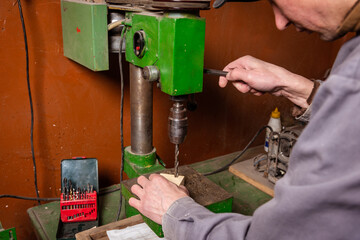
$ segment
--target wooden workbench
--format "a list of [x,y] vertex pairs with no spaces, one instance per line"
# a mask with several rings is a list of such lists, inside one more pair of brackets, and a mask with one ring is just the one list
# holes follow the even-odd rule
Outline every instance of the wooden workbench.
[[[233,212],[235,212],[247,215],[252,215],[256,208],[268,201],[271,197],[243,180],[237,177],[228,171],[224,171],[210,176],[208,178],[232,194],[234,198],[233,207]],[[45,204],[28,209],[28,213],[38,239],[42,239],[51,240],[56,239],[56,233],[60,215],[59,202],[50,202],[52,203]],[[115,221],[117,213],[119,200],[119,185],[114,185],[100,190],[99,197],[100,225],[104,225]],[[239,152],[234,153],[190,165],[194,169],[201,173],[211,172],[231,161]],[[263,146],[253,148],[249,149],[239,161],[245,160],[255,156],[263,151]],[[120,217],[125,219],[125,214],[123,210]]]

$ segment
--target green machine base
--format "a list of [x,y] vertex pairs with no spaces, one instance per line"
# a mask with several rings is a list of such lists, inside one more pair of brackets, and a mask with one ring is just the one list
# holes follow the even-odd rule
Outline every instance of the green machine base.
[[129,178],[136,178],[140,176],[141,175],[149,173],[156,172],[164,169],[164,168],[160,163],[161,159],[159,159],[156,153],[156,149],[154,147],[153,151],[147,154],[139,155],[141,154],[135,154],[131,152],[131,147],[129,146],[125,148],[124,155],[125,161],[124,170],[126,174],[127,174]]
[[[188,190],[190,195],[196,202],[203,206],[207,208],[211,211],[215,213],[232,212],[232,207],[233,199],[232,195],[219,186],[208,179],[189,166],[183,166],[179,168],[179,174],[185,176],[185,186]],[[135,197],[130,190],[132,185],[136,184],[136,179],[130,179],[123,182],[122,193],[126,201],[126,207],[125,209],[127,217],[133,216],[139,214],[139,212],[128,204],[128,202],[131,197]],[[161,225],[158,224],[145,217],[144,218],[144,222],[160,237],[164,236]],[[173,174],[173,169],[166,169],[156,173],[164,173]],[[148,177],[150,174],[144,175]]]

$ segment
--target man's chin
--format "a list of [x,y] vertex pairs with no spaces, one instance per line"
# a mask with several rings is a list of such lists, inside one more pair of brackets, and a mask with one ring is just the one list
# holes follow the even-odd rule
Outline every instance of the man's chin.
[[333,41],[338,39],[344,35],[340,35],[335,33],[319,33],[320,37],[321,40],[328,41]]

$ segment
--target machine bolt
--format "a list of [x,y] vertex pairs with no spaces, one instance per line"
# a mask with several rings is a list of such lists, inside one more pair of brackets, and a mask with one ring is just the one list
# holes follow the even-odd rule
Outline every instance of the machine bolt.
[[142,74],[144,79],[148,81],[153,82],[158,80],[160,76],[160,72],[158,68],[159,67],[153,66],[147,66],[143,68]]

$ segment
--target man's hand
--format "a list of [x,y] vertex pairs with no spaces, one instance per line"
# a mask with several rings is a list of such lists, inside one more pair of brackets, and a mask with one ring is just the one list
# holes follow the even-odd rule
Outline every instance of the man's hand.
[[224,70],[229,72],[226,77],[220,77],[219,82],[219,86],[224,88],[230,80],[233,84],[240,92],[245,93],[249,92],[259,96],[266,92],[270,93],[276,96],[283,96],[287,98],[295,104],[301,107],[307,108],[308,106],[306,101],[310,94],[314,85],[312,81],[299,75],[290,72],[283,68],[260,60],[250,56],[244,56],[232,62],[225,67]]
[[141,176],[137,179],[138,184],[134,184],[131,188],[131,190],[134,194],[138,196],[140,200],[134,198],[130,198],[129,203],[130,205],[140,211],[144,215],[159,224],[162,224],[162,216],[165,214],[172,203],[181,198],[189,196],[189,194],[186,188],[182,186],[179,187],[169,181],[163,177],[157,174],[151,174],[148,180],[145,176]]

